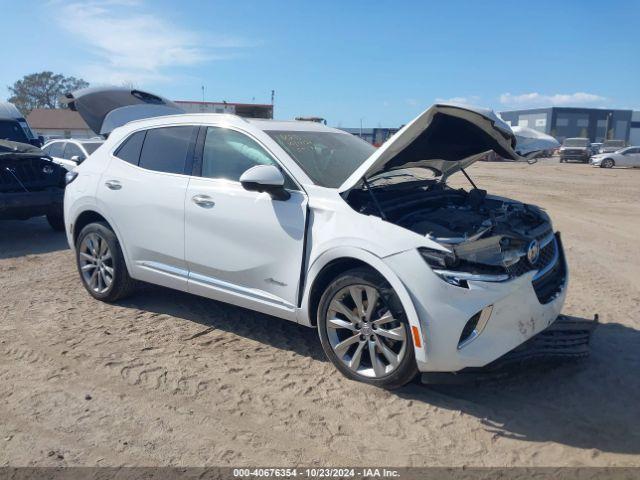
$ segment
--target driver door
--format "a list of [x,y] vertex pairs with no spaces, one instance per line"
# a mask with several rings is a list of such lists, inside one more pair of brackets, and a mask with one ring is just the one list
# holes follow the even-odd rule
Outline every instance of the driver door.
[[278,165],[274,158],[255,140],[245,133],[233,129],[211,126],[202,128],[198,155],[195,162],[194,174],[190,180],[185,201],[185,256],[189,270],[188,288],[190,292],[294,320],[302,264],[307,210],[307,197],[284,171],[286,186],[292,196],[287,200],[275,200],[268,194],[245,190],[238,180],[243,172],[256,165],[273,164]]

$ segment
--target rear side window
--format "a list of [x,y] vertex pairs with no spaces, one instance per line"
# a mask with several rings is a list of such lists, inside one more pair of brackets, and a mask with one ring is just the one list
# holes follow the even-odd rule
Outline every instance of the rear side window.
[[178,126],[176,127],[157,128],[148,130],[145,137],[140,158],[139,166],[145,169],[168,173],[181,174],[185,174],[185,166],[190,148],[195,142],[197,127],[191,126]]
[[122,145],[115,151],[115,156],[133,165],[138,165],[143,143],[145,137],[146,131],[139,131],[128,137]]

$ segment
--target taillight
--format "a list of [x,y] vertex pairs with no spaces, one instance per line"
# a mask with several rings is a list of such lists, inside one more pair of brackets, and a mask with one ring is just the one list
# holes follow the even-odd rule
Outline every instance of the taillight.
[[69,185],[72,182],[78,177],[78,173],[75,171],[70,171],[65,174],[65,185]]

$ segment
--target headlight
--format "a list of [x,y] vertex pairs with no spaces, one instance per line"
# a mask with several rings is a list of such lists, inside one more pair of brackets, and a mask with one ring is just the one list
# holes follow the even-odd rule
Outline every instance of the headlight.
[[458,259],[453,252],[445,252],[424,247],[419,249],[420,254],[435,274],[451,285],[468,288],[468,281],[501,282],[508,280],[511,277],[506,273],[502,267],[477,264]]

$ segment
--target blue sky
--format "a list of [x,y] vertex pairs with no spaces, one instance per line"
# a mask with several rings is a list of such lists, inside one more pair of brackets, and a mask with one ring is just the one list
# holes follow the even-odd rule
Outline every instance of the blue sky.
[[327,118],[330,125],[348,126],[394,126],[404,123],[439,99],[460,101],[502,110],[549,105],[640,108],[640,52],[637,41],[640,28],[640,1],[542,1],[340,1],[326,0],[272,1],[224,0],[218,1],[98,0],[85,2],[0,0],[4,42],[11,41],[10,47],[1,49],[0,98],[9,96],[5,87],[29,72],[48,70],[84,78],[94,84],[131,84],[178,100],[200,100],[204,84],[206,100],[269,103],[271,89],[276,91],[275,112],[277,119],[311,114]]

